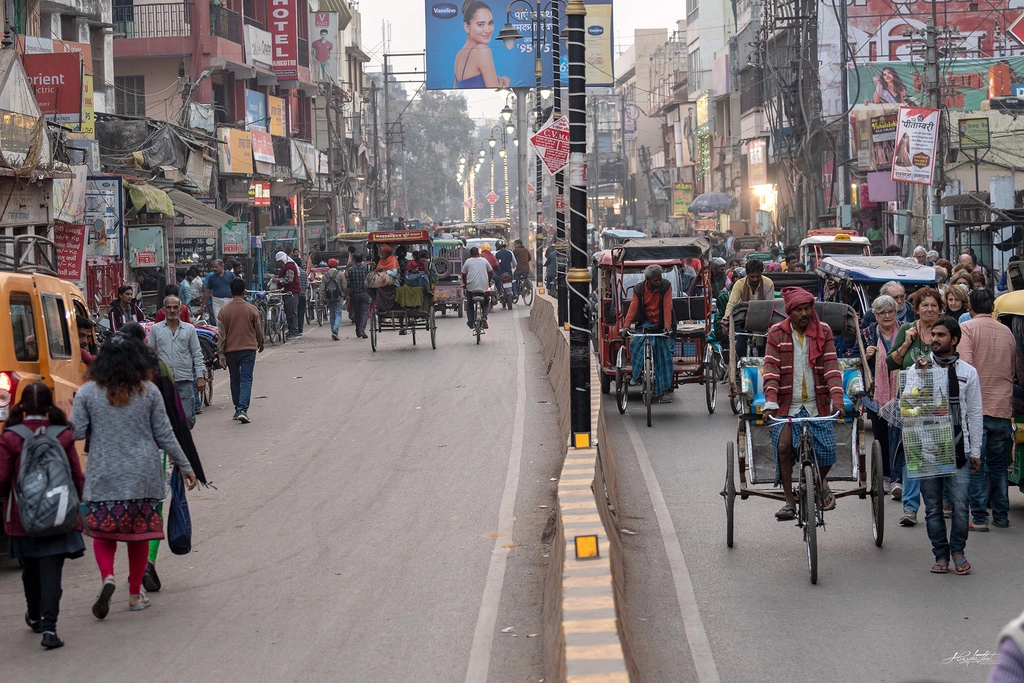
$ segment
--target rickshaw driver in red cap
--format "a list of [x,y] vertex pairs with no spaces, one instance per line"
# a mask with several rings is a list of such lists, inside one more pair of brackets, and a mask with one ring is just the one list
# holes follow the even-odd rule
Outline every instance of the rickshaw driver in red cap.
[[[774,325],[768,332],[763,372],[765,400],[762,414],[788,417],[823,417],[843,410],[842,374],[839,366],[831,329],[815,313],[813,295],[801,288],[787,286],[782,293],[788,318]],[[772,425],[772,440],[778,463],[778,475],[785,497],[785,505],[775,515],[780,522],[794,519],[796,510],[792,486],[793,451],[797,448],[803,429],[809,429],[813,438],[813,449],[822,479],[821,501],[824,510],[835,508],[835,497],[825,481],[828,471],[836,461],[835,425],[828,422],[796,422]]]

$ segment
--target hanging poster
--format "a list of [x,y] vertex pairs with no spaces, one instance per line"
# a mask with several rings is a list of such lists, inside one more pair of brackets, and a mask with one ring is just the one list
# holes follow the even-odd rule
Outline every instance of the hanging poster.
[[681,217],[688,215],[689,207],[693,200],[693,183],[676,182],[673,187],[673,216]]
[[877,168],[883,168],[892,164],[895,148],[897,121],[897,114],[891,114],[871,118],[870,123],[874,162]]
[[121,177],[103,177],[91,176],[87,179],[85,195],[85,224],[89,228],[88,243],[88,256],[120,256],[120,238],[123,215],[123,193]]
[[891,174],[892,179],[897,182],[931,185],[935,166],[935,154],[939,129],[940,110],[905,106],[899,108],[896,136],[896,145]]

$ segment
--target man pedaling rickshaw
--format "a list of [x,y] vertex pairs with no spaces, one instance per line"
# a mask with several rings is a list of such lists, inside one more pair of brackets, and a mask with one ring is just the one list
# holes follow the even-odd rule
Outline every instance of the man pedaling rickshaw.
[[[627,335],[629,327],[635,323],[637,332],[641,334],[655,334],[672,331],[674,326],[672,292],[671,283],[663,279],[663,269],[658,264],[645,267],[643,281],[633,288],[633,297],[619,333],[623,337]],[[672,399],[664,393],[673,387],[673,356],[675,348],[675,340],[669,337],[652,337],[654,356],[654,392],[660,403],[670,403]],[[630,339],[630,354],[632,365],[631,385],[639,384],[642,379],[644,336],[635,336]]]
[[[786,287],[782,293],[788,319],[772,326],[767,335],[763,372],[765,401],[763,415],[802,418],[828,416],[844,409],[842,379],[831,329],[817,317],[814,307],[814,296],[802,288]],[[798,446],[804,428],[809,429],[813,439],[813,449],[822,479],[822,510],[833,510],[837,502],[826,481],[827,473],[837,459],[834,423],[829,422],[794,422],[772,424],[772,441],[777,457],[779,477],[785,497],[785,505],[775,514],[778,521],[794,520],[796,511],[792,488],[793,452]]]

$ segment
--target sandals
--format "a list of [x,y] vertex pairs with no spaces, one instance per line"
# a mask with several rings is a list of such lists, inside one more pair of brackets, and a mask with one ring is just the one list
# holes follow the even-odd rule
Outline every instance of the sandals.
[[953,558],[954,568],[956,575],[968,575],[971,571],[971,566],[964,555],[961,553],[959,562],[955,555]]
[[658,403],[665,404],[669,404],[673,402],[671,397],[665,394],[662,394],[657,397],[658,399]]
[[140,593],[140,598],[139,602],[129,605],[130,611],[141,611],[147,608],[151,605],[151,600],[147,597],[145,593]]
[[937,559],[930,569],[931,573],[940,574],[944,574],[948,573],[949,565],[949,560],[944,559],[942,560]]
[[822,492],[822,511],[828,511],[836,508],[836,498],[830,488],[826,485]]
[[795,519],[796,515],[796,509],[794,505],[786,504],[775,514],[777,521],[790,521]]

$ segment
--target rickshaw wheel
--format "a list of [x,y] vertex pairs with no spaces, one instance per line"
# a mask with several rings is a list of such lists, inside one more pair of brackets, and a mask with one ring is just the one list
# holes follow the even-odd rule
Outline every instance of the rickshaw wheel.
[[883,486],[883,471],[881,449],[878,441],[873,441],[871,455],[871,488],[870,492],[872,512],[872,533],[876,547],[882,547],[884,534],[884,508],[885,496]]
[[734,544],[734,510],[736,494],[735,477],[735,447],[732,441],[727,442],[726,455],[727,453],[727,467],[725,487],[723,494],[726,506],[727,526],[726,532],[727,538],[727,547],[732,548]]
[[730,407],[734,415],[738,415],[741,410],[741,399],[738,395],[730,397]]
[[456,308],[457,312],[457,317],[461,319],[462,318],[464,317],[464,307],[462,303],[459,303]]
[[816,501],[816,483],[814,479],[814,471],[810,464],[803,466],[802,486],[804,499],[802,509],[804,539],[806,547],[808,566],[810,574],[811,584],[817,584],[817,571],[818,567],[816,534],[817,524]]
[[610,393],[611,387],[611,378],[603,369],[599,369],[600,383],[601,393],[606,394]]
[[377,316],[375,312],[371,317],[370,322],[370,336],[371,348],[374,353],[377,349]]
[[643,394],[647,418],[647,426],[652,427],[652,408],[654,389],[654,376],[653,363],[648,363],[645,357],[644,369],[643,388]]
[[628,388],[623,364],[625,360],[625,350],[623,346],[618,352],[616,362],[616,373],[615,377],[616,397],[617,408],[620,414],[624,414],[628,404]]
[[707,409],[710,414],[714,414],[717,403],[717,370],[715,366],[713,354],[709,346],[705,354],[704,371],[704,379]]
[[428,321],[429,327],[431,347],[436,350],[436,323],[435,312],[431,310]]

